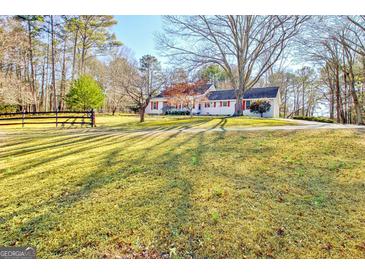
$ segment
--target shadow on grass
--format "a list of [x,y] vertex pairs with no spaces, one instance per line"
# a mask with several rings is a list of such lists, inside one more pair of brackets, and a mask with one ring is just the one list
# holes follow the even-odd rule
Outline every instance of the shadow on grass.
[[[118,154],[122,152],[123,146],[118,149],[112,149],[104,159],[104,163],[96,168],[95,172],[84,178],[77,184],[82,186],[78,191],[40,203],[37,206],[23,210],[17,211],[12,214],[1,218],[1,223],[6,222],[15,216],[26,215],[34,211],[42,210],[49,207],[53,209],[52,210],[33,219],[20,228],[20,232],[28,233],[32,233],[36,231],[38,226],[37,224],[43,223],[50,215],[58,212],[76,202],[87,197],[91,192],[105,185],[110,183],[115,179],[113,175],[121,176],[123,177],[128,176],[128,173],[119,170],[114,174],[108,174],[108,170]],[[79,149],[70,151],[59,155],[47,158],[32,164],[29,166],[39,165],[50,162],[55,159],[61,158],[76,153],[81,153],[92,147],[95,148],[95,139],[83,138],[81,142],[88,145]],[[132,139],[136,139],[135,142],[141,142],[151,135],[157,135],[158,133],[154,132],[150,134],[131,136],[125,140],[129,145],[133,145]],[[100,148],[116,141],[112,136],[99,136],[98,140]],[[144,157],[147,152],[147,149],[138,159],[129,161],[131,165],[136,164],[143,160]],[[173,135],[163,139],[162,144],[175,136]],[[171,159],[167,160],[169,161],[175,159],[174,155],[171,155]],[[176,145],[176,147],[181,147],[182,143]],[[63,146],[62,141],[59,145],[59,146]],[[188,138],[185,142],[189,142]],[[170,154],[166,151],[166,155]],[[21,172],[21,170],[17,170],[17,172]],[[106,172],[108,175],[104,176]]]
[[[161,133],[169,129],[163,129],[159,131],[144,132],[132,134],[128,133],[121,133],[114,135],[109,132],[105,132],[89,135],[85,137],[75,136],[64,139],[52,141],[48,139],[42,144],[35,146],[37,147],[20,148],[3,153],[0,153],[0,156],[6,157],[7,156],[15,157],[35,153],[42,152],[46,150],[53,150],[62,149],[65,147],[69,147],[66,153],[53,154],[51,157],[42,158],[41,160],[34,160],[27,164],[23,164],[22,167],[3,175],[2,177],[6,178],[19,173],[46,163],[48,164],[52,161],[75,154],[85,153],[89,150],[102,147],[117,142],[121,142],[128,141],[129,146],[145,142],[147,139],[150,143],[155,137],[159,137]],[[73,149],[73,147],[78,147],[80,144],[87,144],[81,148]],[[28,142],[32,143],[32,138],[30,138]],[[57,166],[53,166],[53,168],[57,168]],[[169,139],[174,137],[174,135],[169,138]],[[133,143],[132,140],[136,140]]]
[[[171,147],[167,144],[163,154],[150,158],[147,162],[157,162],[157,164],[162,164],[170,175],[161,191],[157,193],[139,193],[129,200],[130,204],[137,206],[143,201],[149,201],[153,200],[157,205],[165,203],[160,197],[161,193],[167,194],[171,191],[179,190],[179,194],[178,199],[171,200],[174,206],[165,215],[165,220],[160,220],[170,229],[164,230],[160,227],[154,229],[156,240],[158,244],[160,255],[164,256],[169,250],[174,248],[174,243],[179,239],[185,239],[184,248],[178,247],[178,251],[179,256],[196,258],[196,251],[198,244],[197,235],[187,229],[190,219],[192,203],[191,199],[191,195],[193,191],[192,184],[188,178],[179,175],[179,171],[181,167],[181,160],[186,159],[193,165],[201,163],[204,150],[204,133],[184,135],[185,138],[180,142],[174,143]],[[134,167],[145,161],[147,155],[153,155],[153,151],[158,150],[157,147],[167,143],[179,133],[179,132],[162,137],[161,141],[150,145],[150,148],[143,151],[135,158],[123,161],[123,168],[119,168],[116,160],[123,151],[123,147],[110,150],[93,172],[80,180],[76,185],[82,186],[75,191],[54,198],[39,204],[34,207],[18,211],[2,219],[2,223],[5,223],[14,217],[27,215],[33,212],[42,212],[41,214],[24,223],[11,233],[5,241],[9,244],[13,241],[26,242],[31,239],[41,238],[50,231],[54,230],[62,219],[61,215],[69,208],[73,207],[77,203],[88,198],[90,194],[116,181],[126,179],[136,171]],[[194,141],[197,137],[198,141],[193,156],[197,158],[197,163],[190,162],[191,149],[184,148],[184,145]],[[53,251],[56,256],[68,254],[77,255],[77,251],[70,247],[66,247],[68,248],[57,255],[57,250]],[[112,143],[114,140],[110,139],[108,142]],[[144,135],[139,138],[148,138]],[[99,140],[100,144],[105,141]],[[138,138],[137,142],[142,141]],[[126,142],[130,145],[127,138]],[[151,133],[154,135],[158,133]]]
[[[202,125],[208,123],[214,119],[213,117],[205,118],[198,117],[193,118],[185,117],[184,118],[180,118],[173,120],[167,120],[162,122],[157,120],[155,121],[147,121],[142,123],[136,122],[131,122],[125,123],[109,126],[101,126],[95,130],[110,131],[118,131],[122,130],[126,132],[144,131],[155,130],[177,130],[188,129]],[[182,120],[186,120],[186,122],[181,122]]]
[[[129,177],[137,172],[148,172],[151,176],[152,191],[141,191],[118,204],[123,210],[123,202],[128,203],[131,210],[143,208],[143,222],[157,224],[150,220],[159,216],[158,225],[149,227],[155,238],[155,248],[159,256],[170,256],[196,258],[207,248],[199,246],[199,241],[204,230],[200,229],[193,196],[195,192],[193,177],[189,177],[189,172],[199,172],[199,166],[204,163],[204,154],[213,150],[218,155],[229,152],[238,153],[230,145],[219,141],[225,133],[200,133],[185,135],[183,139],[170,144],[173,138],[179,136],[180,132],[166,134],[165,131],[129,136],[135,138],[129,141],[128,135],[117,148],[109,148],[102,151],[103,157],[92,171],[78,181],[76,185],[80,187],[72,191],[46,201],[23,211],[17,211],[6,219],[2,219],[2,229],[9,229],[9,233],[2,239],[7,245],[17,241],[21,244],[47,239],[47,233],[57,230],[58,225],[62,224],[62,218],[69,208],[75,207],[77,203],[88,199],[90,195],[118,180],[123,184],[120,191],[126,191],[140,182],[136,181],[126,182]],[[265,257],[267,248],[275,257],[285,256],[285,248],[288,240],[304,238],[303,232],[295,227],[297,219],[314,218],[313,226],[309,220],[303,224],[310,229],[312,236],[323,227],[315,227],[323,221],[322,216],[348,217],[349,213],[340,208],[345,196],[340,199],[332,198],[333,184],[336,174],[332,172],[322,180],[317,179],[323,172],[318,168],[309,174],[309,179],[304,178],[305,174],[292,174],[297,171],[294,167],[286,177],[277,176],[269,171],[287,167],[283,151],[275,149],[275,144],[260,142],[272,140],[265,134],[263,138],[241,139],[244,134],[241,133],[229,140],[242,148],[241,154],[247,154],[246,162],[265,157],[260,163],[265,165],[254,167],[252,176],[242,177],[242,181],[237,180],[238,173],[226,173],[221,170],[212,170],[210,174],[213,178],[220,178],[230,182],[233,190],[239,192],[243,185],[254,199],[242,202],[242,208],[247,201],[257,208],[246,207],[250,217],[260,215],[260,221],[249,220],[255,228],[264,225],[269,232],[261,235],[247,234],[258,238],[252,239],[262,245],[256,253],[256,246],[245,250],[247,256]],[[84,244],[82,239],[74,239],[74,243],[68,242],[63,246],[58,246],[44,254],[50,256],[78,256],[80,247]],[[296,158],[295,167],[300,168],[302,160],[316,154],[318,147],[314,146]],[[138,155],[128,154],[124,148],[147,141],[149,146],[132,151]],[[166,170],[161,187],[153,188],[154,178],[160,177],[159,168]],[[5,223],[14,217],[19,217],[22,221],[16,229]],[[82,141],[83,144],[103,147],[105,139],[101,138],[96,144],[89,140]],[[275,228],[285,227],[285,232],[290,236],[276,236]],[[167,210],[158,216],[154,209],[149,209],[148,205]],[[295,200],[289,200],[293,186],[298,187],[299,192],[294,195]],[[238,256],[242,250],[228,250],[223,251]],[[119,140],[110,136],[105,147]],[[230,224],[226,224],[225,229],[222,233],[229,235]],[[309,198],[303,201],[301,192],[308,193]],[[110,246],[115,244],[113,239],[104,239]],[[272,133],[279,141],[283,135]],[[40,214],[27,220],[30,213]],[[215,138],[207,139],[207,134],[214,134]],[[132,218],[139,218],[139,216],[128,216],[127,211],[126,216]],[[280,194],[283,201],[276,200]],[[218,234],[213,236],[217,239],[221,239]],[[243,217],[238,215],[233,217],[239,219]],[[125,229],[122,224],[117,229]],[[118,156],[123,155],[122,163]],[[228,237],[226,244],[235,245],[229,242]],[[357,190],[361,194],[361,185]],[[289,184],[286,191],[284,184]],[[219,126],[225,125],[223,120]],[[244,243],[246,239],[238,239]],[[172,207],[166,207],[169,202]],[[219,253],[209,253],[213,256]],[[285,136],[290,135],[285,131]],[[270,218],[264,217],[269,214]],[[297,214],[302,213],[304,217]]]

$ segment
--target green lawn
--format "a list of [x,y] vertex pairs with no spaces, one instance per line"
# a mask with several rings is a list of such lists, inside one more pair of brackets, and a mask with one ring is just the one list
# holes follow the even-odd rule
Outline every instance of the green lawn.
[[297,125],[297,121],[289,121],[277,119],[273,119],[249,117],[233,117],[211,116],[196,116],[191,118],[188,116],[155,116],[157,115],[146,116],[146,121],[143,123],[139,123],[139,117],[135,115],[118,115],[114,116],[110,115],[98,115],[96,122],[98,127],[130,130],[147,129],[175,129],[198,128],[221,128],[244,127],[274,126],[293,125]]
[[[129,133],[119,130],[107,131],[108,121],[117,118],[99,117],[97,129],[10,129],[0,128],[0,246],[35,246],[40,258],[265,258],[365,258],[365,133],[351,130],[325,131],[201,132],[195,133],[146,131]],[[159,127],[174,119],[157,117],[147,122]],[[135,117],[131,116],[129,126],[110,123],[112,128],[136,128]]]
[[[198,128],[205,129],[218,128],[247,127],[275,126],[298,125],[297,121],[292,121],[277,119],[261,118],[249,117],[245,116],[237,117],[209,116],[195,116],[191,118],[190,116],[168,116],[146,115],[145,122],[141,123],[140,124],[138,115],[125,114],[117,114],[113,116],[109,114],[96,114],[96,124],[98,128],[116,130],[144,130],[167,129],[179,129]],[[27,124],[24,128],[37,129],[54,128],[56,124],[38,125]],[[23,127],[20,125],[16,125],[12,126],[6,126],[5,129],[19,129]],[[78,119],[59,119],[59,122],[65,121],[72,122],[72,121],[79,122],[82,120]],[[64,128],[80,128],[80,125],[65,125]],[[55,122],[55,119],[42,119],[41,122]],[[7,123],[10,121],[0,121],[0,127],[2,123]],[[33,122],[28,119],[24,122]],[[61,123],[58,127],[62,128]],[[14,121],[18,123],[22,121]],[[89,121],[86,118],[85,121]]]

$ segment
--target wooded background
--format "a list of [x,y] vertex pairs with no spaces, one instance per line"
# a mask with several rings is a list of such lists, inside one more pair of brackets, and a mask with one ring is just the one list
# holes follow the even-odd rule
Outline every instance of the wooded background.
[[157,57],[146,54],[139,60],[135,60],[131,49],[118,40],[111,28],[118,23],[113,16],[0,16],[0,112],[19,110],[34,111],[67,110],[66,97],[73,82],[83,75],[89,75],[99,83],[105,95],[105,101],[99,111],[115,113],[134,111],[140,113],[142,122],[150,99],[161,91],[175,84],[203,81],[214,83],[217,88],[236,88],[239,98],[251,87],[280,86],[282,99],[281,117],[304,116],[326,116],[340,123],[360,123],[364,122],[365,102],[365,16],[164,16],[163,29],[156,37],[156,45],[160,50],[161,56],[169,60],[163,67]]

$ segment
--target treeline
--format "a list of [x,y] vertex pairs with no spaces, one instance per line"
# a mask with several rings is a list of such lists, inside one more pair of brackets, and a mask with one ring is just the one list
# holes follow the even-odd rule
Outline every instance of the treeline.
[[[31,111],[63,110],[77,106],[94,107],[79,101],[72,105],[66,103],[76,101],[67,97],[75,83],[82,76],[88,76],[80,82],[96,81],[103,94],[103,103],[97,105],[99,110],[114,113],[120,111],[133,111],[139,113],[142,121],[150,99],[164,89],[176,83],[192,83],[202,80],[215,84],[217,88],[236,88],[237,98],[241,98],[246,90],[260,86],[279,86],[281,91],[281,113],[282,117],[305,116],[326,116],[340,123],[363,123],[365,110],[365,16],[168,16],[164,17],[163,32],[158,35],[156,40],[162,56],[169,60],[169,65],[163,68],[155,56],[146,55],[137,61],[115,36],[111,29],[118,23],[113,16],[0,16],[0,110],[9,107]],[[241,99],[237,99],[236,116],[241,114]],[[72,94],[78,95],[75,89]]]
[[292,52],[300,62],[308,64],[294,71],[290,70],[283,65],[269,75],[267,83],[281,86],[282,104],[281,112],[284,117],[296,115],[307,116],[320,115],[324,113],[339,123],[350,123],[363,124],[365,116],[365,16],[322,16],[320,17],[312,17],[303,30],[302,34],[298,36],[295,42],[295,47]]
[[156,57],[147,54],[137,61],[132,56],[129,49],[123,46],[122,42],[117,40],[111,28],[118,23],[113,16],[0,16],[0,111],[52,111],[70,109],[84,110],[94,108],[106,112],[131,111],[139,113],[143,122],[145,110],[151,98],[156,95],[164,88],[175,83],[189,81],[187,73],[184,69],[163,69]]
[[110,30],[118,22],[111,16],[51,16],[0,16],[0,104],[17,106],[21,109],[34,111],[61,110],[65,110],[65,96],[68,91],[72,81],[82,75],[94,70],[94,63],[99,56],[118,49],[122,44]]
[[[340,123],[363,123],[365,107],[365,16],[228,16],[165,16],[165,34],[159,37],[159,41],[166,54],[173,63],[183,63],[192,68],[215,63],[215,69],[210,69],[209,74],[216,75],[213,79],[224,86],[228,84],[237,90],[236,115],[240,114],[240,101],[245,91],[253,87],[273,85],[280,87],[282,97],[281,112],[282,117],[323,115],[328,116]],[[217,72],[218,67],[221,72]]]

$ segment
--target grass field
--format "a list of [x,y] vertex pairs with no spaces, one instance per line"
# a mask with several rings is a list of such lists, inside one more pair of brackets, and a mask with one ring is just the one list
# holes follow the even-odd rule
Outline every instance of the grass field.
[[129,130],[132,129],[176,129],[199,128],[222,128],[243,127],[252,126],[250,127],[269,126],[297,125],[296,121],[290,121],[275,119],[266,119],[251,117],[230,117],[208,116],[188,117],[190,116],[147,116],[145,123],[139,123],[139,119],[138,116],[132,115],[119,115],[115,116],[107,115],[99,115],[97,119],[97,127],[123,129]]
[[[197,116],[192,117],[186,116],[168,116],[146,115],[146,119],[144,123],[139,123],[139,115],[123,114],[113,116],[108,114],[96,114],[96,124],[98,128],[116,130],[144,130],[167,129],[179,129],[198,128],[203,129],[220,128],[245,127],[249,126],[252,127],[273,126],[298,125],[296,121],[290,121],[286,120],[262,118],[248,117]],[[56,124],[38,125],[26,124],[24,128],[37,129],[54,128]],[[62,128],[62,121],[74,122],[79,122],[82,120],[70,119],[59,119],[60,124],[59,127]],[[16,125],[12,126],[6,126],[5,129],[19,129],[23,127],[20,125]],[[71,125],[67,124],[63,128],[80,128],[80,125]],[[42,119],[42,122],[55,122],[55,119]],[[9,121],[0,121],[0,127],[2,123],[6,123]],[[29,120],[25,120],[25,122],[33,122]],[[90,121],[86,119],[85,121]]]
[[[144,131],[129,133],[118,130],[109,131],[104,129],[137,129],[136,117],[130,117],[131,121],[117,122],[112,117],[98,117],[98,130],[41,128],[10,129],[0,128],[0,246],[35,246],[39,258],[365,258],[365,133],[353,130],[234,132],[203,132],[193,133]],[[155,117],[146,128],[204,126],[200,123],[220,123],[208,117],[208,121],[172,123],[170,119]],[[230,123],[247,124],[247,119],[241,119]]]

